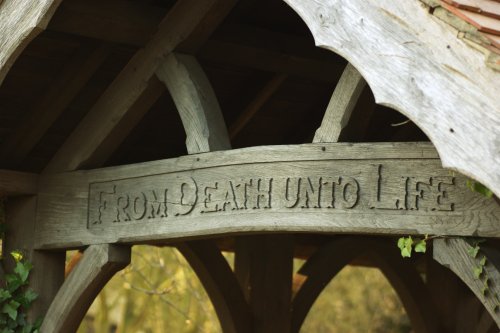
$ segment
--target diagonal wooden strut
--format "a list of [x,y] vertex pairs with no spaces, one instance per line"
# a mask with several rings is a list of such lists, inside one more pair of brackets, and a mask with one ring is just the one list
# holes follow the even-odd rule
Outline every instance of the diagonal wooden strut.
[[68,333],[75,332],[88,309],[99,292],[114,274],[125,267],[130,263],[131,253],[130,247],[105,244],[93,245],[86,249],[80,262],[79,262],[60,288],[45,317],[40,331],[43,333]]
[[[490,253],[481,251],[475,258],[469,254],[470,245],[464,239],[456,238],[448,239],[436,239],[433,243],[433,258],[437,261],[454,272],[474,293],[488,311],[499,327],[500,327],[499,299],[500,295],[500,261],[498,261],[499,254],[497,250],[490,250]],[[480,261],[483,257],[487,259],[483,271],[479,277],[474,276],[474,270],[481,266]],[[489,279],[485,283],[485,277]]]
[[317,130],[313,140],[314,143],[323,142],[338,142],[342,130],[347,124],[351,116],[353,110],[361,94],[366,83],[360,73],[349,63],[348,63],[332,95],[320,127]]

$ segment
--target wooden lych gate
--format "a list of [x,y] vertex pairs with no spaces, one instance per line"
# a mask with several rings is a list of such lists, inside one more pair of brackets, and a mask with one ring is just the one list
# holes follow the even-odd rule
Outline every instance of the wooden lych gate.
[[[22,248],[34,266],[30,284],[40,295],[30,315],[45,317],[41,332],[75,332],[94,298],[114,274],[129,264],[132,244],[172,245],[182,252],[202,282],[214,306],[224,332],[298,332],[310,308],[325,286],[341,269],[359,257],[367,265],[380,268],[398,294],[416,332],[495,332],[500,324],[498,297],[500,293],[499,257],[500,207],[497,200],[469,190],[468,179],[479,181],[500,196],[500,74],[485,62],[485,56],[433,14],[449,6],[436,2],[373,0],[266,1],[197,0],[157,1],[0,0],[0,116],[6,123],[0,125],[0,194],[5,200],[7,233],[3,242],[4,252]],[[304,87],[333,79],[333,93],[311,135],[305,134],[301,144],[256,146],[234,149],[236,138],[286,81],[297,76]],[[131,137],[145,115],[158,103],[166,88],[184,129],[187,155],[172,148],[167,159],[137,157],[133,162],[112,158],[117,151],[132,152]],[[370,99],[370,88],[377,103],[399,111],[420,128],[432,142],[411,142],[400,131],[378,142],[350,142],[346,131],[366,132],[368,112],[376,106]],[[266,10],[275,18],[291,9],[298,14],[314,37],[316,45],[342,55],[308,54],[299,41],[286,38],[286,18],[276,40],[288,40],[280,45],[259,42],[273,34],[251,30],[248,15]],[[256,96],[237,115],[225,110],[239,103],[224,97],[224,81],[236,72],[250,69],[274,73],[269,80],[259,80]],[[25,67],[44,67],[72,47],[77,48],[44,95],[33,86],[19,93],[16,88],[37,77],[31,72],[25,76]],[[401,258],[394,238],[411,235],[437,236],[419,263]],[[474,272],[480,258],[470,257],[467,236],[487,239],[480,251],[487,258],[488,290]],[[83,250],[83,257],[68,277],[64,279],[65,252],[71,249]],[[275,127],[292,115],[269,119],[268,133],[247,131],[249,136],[276,138]],[[7,123],[23,98],[34,101],[19,122]],[[236,254],[234,271],[221,254],[221,238],[232,239],[228,249]],[[40,149],[49,136],[61,132],[54,149]],[[293,276],[293,256],[306,257],[305,265]],[[299,121],[297,132],[316,122],[312,115]],[[493,42],[488,46],[490,63],[498,46]],[[302,57],[283,55],[292,46]],[[248,41],[245,46],[234,44],[234,39]],[[143,133],[142,141],[155,141]],[[231,72],[226,78],[216,73]]]

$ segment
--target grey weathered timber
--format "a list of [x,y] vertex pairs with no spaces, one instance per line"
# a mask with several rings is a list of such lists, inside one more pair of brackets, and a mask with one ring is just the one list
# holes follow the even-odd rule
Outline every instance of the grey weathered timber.
[[225,150],[231,148],[227,133],[227,130],[217,98],[213,89],[201,66],[193,56],[171,53],[159,67],[156,72],[157,76],[167,87],[175,103],[187,135],[186,142],[187,149],[190,154],[218,150]]
[[250,309],[246,301],[243,293],[228,263],[214,243],[209,240],[204,240],[200,241],[192,241],[181,244],[178,248],[187,260],[192,268],[196,273],[202,283],[214,306],[222,328],[224,333],[238,333],[253,332],[253,324]]
[[429,301],[430,295],[417,271],[410,262],[404,262],[399,255],[384,239],[340,237],[324,245],[307,260],[295,275],[303,282],[293,300],[292,325],[291,332],[299,332],[304,320],[317,298],[330,281],[347,265],[361,255],[368,255],[375,267],[379,267],[399,296],[411,321],[413,330],[420,333],[440,332],[438,322],[433,303]]
[[[449,239],[436,239],[433,243],[433,255],[434,259],[454,272],[473,291],[476,296],[483,304],[497,324],[500,328],[500,315],[498,311],[498,297],[500,297],[500,271],[495,258],[491,258],[482,251],[474,258],[467,252],[471,247],[464,239],[456,238]],[[474,272],[475,268],[479,266],[480,260],[486,257],[486,263],[483,274],[480,278],[475,277]],[[484,286],[484,278],[486,274],[489,279],[488,285],[488,290],[483,293]]]
[[5,77],[17,58],[28,44],[32,40],[42,31],[45,29],[54,12],[62,0],[42,0],[38,1],[24,0],[2,0],[0,4],[0,86]]
[[347,124],[351,116],[353,110],[361,94],[366,83],[360,73],[349,63],[348,63],[340,79],[335,88],[322,121],[321,125],[316,132],[313,141],[317,143],[324,142],[338,142],[342,130]]
[[444,166],[451,168],[476,179],[490,188],[500,196],[500,153],[499,147],[500,119],[500,101],[496,87],[500,86],[500,75],[484,64],[484,56],[456,37],[456,31],[444,23],[434,19],[418,1],[360,0],[347,1],[333,0],[304,1],[299,0],[285,0],[303,19],[313,34],[316,45],[336,52],[344,57],[357,68],[372,89],[377,103],[391,107],[401,112],[413,121],[427,134],[438,150]]
[[11,196],[16,195],[37,194],[37,189],[38,175],[36,174],[15,171],[5,170],[0,170],[0,197]]
[[242,287],[249,290],[249,301],[254,317],[254,332],[270,333],[279,332],[290,332],[292,309],[291,304],[292,296],[293,256],[294,242],[293,235],[258,235],[251,237],[250,246],[249,270],[248,285]]
[[103,169],[47,175],[40,178],[36,238],[35,243],[37,248],[75,247],[99,243],[130,243],[138,241],[169,240],[211,235],[270,231],[293,232],[336,232],[398,234],[474,235],[497,238],[500,234],[499,218],[500,208],[495,202],[469,190],[466,186],[466,179],[441,168],[437,154],[430,144],[407,143],[353,144],[325,144],[259,147],[186,156],[174,159]]
[[[157,33],[144,48],[137,52],[92,108],[87,115],[70,136],[46,167],[45,172],[57,172],[61,170],[75,170],[85,165],[116,125],[128,112],[147,87],[150,79],[168,54],[184,42],[192,38],[197,40],[202,36],[206,36],[207,31],[211,31],[228,11],[220,11],[221,2],[233,4],[233,0],[212,0],[200,2],[195,0],[182,0],[177,2],[160,25]],[[212,26],[197,27],[208,19]],[[92,133],[91,137],[87,133]]]
[[86,249],[80,261],[66,279],[56,295],[44,319],[40,332],[45,333],[67,333],[76,332],[81,321],[95,298],[102,288],[116,272],[127,266],[130,262],[131,254],[130,247],[124,246],[104,244],[90,246]]

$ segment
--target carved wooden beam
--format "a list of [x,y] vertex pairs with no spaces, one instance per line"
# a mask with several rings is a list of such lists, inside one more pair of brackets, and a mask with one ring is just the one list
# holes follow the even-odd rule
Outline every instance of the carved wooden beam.
[[[436,239],[433,243],[433,258],[446,267],[452,270],[474,293],[483,304],[497,324],[500,328],[500,315],[498,310],[500,293],[500,263],[497,259],[498,251],[495,250],[496,256],[481,253],[475,258],[469,254],[470,245],[463,239],[455,238],[449,239]],[[475,269],[482,266],[480,262],[484,257],[486,261],[483,269],[484,271],[479,278],[474,275]],[[486,276],[488,277],[488,282],[484,283]]]
[[179,0],[169,12],[159,28],[158,32],[144,48],[138,51],[93,107],[49,163],[46,168],[45,172],[54,172],[64,170],[75,170],[85,165],[119,122],[127,115],[133,105],[145,91],[152,76],[168,54],[181,44],[191,39],[199,40],[201,36],[205,37],[215,26],[198,26],[204,22],[218,23],[228,11],[220,11],[222,4],[233,4],[232,0],[213,0],[200,2],[193,0]]
[[0,170],[0,197],[17,195],[36,194],[37,192],[38,174],[27,173],[7,170]]
[[110,51],[108,46],[104,45],[96,48],[83,46],[78,50],[76,55],[66,67],[62,71],[61,75],[55,79],[54,83],[42,99],[36,103],[34,109],[29,112],[28,116],[15,132],[3,142],[0,148],[0,160],[3,167],[16,167],[26,157],[47,131],[50,127],[65,110],[82,88],[94,74],[107,57]]
[[166,85],[175,103],[184,126],[187,137],[186,142],[187,149],[190,154],[218,150],[225,150],[231,148],[224,119],[217,99],[213,89],[201,66],[193,56],[172,53],[168,56],[163,64],[161,64],[157,71],[157,75]]
[[32,40],[42,31],[45,29],[54,12],[62,0],[43,0],[39,1],[23,0],[5,0],[0,3],[0,86],[5,77],[17,58],[28,44]]
[[198,236],[265,231],[286,232],[333,232],[403,234],[474,235],[497,238],[499,231],[500,206],[495,202],[469,190],[463,176],[450,174],[448,170],[442,169],[437,155],[431,144],[404,143],[353,144],[324,143],[293,146],[259,147],[191,155],[172,159],[94,170],[41,176],[39,183],[37,230],[35,243],[38,248],[55,248],[81,246],[87,244],[181,239]]
[[230,267],[225,259],[212,241],[208,240],[202,241],[190,241],[177,247],[188,261],[202,283],[213,304],[219,318],[222,328],[224,332],[236,333],[253,332],[253,325],[250,310],[238,283]]
[[335,0],[324,0],[309,2],[298,0],[285,0],[303,19],[313,34],[316,44],[342,55],[357,68],[370,86],[378,103],[389,106],[405,114],[427,134],[438,150],[444,166],[457,170],[480,181],[500,196],[500,152],[498,148],[498,134],[500,130],[500,100],[495,88],[500,86],[500,75],[484,64],[484,56],[456,37],[456,31],[445,24],[433,19],[419,1],[396,2],[389,0],[357,0],[346,2]]
[[313,142],[317,143],[322,142],[338,142],[342,130],[348,123],[354,108],[366,84],[360,73],[349,63],[348,63],[340,79],[335,88],[322,121],[321,125],[317,130],[314,137]]
[[131,257],[130,247],[105,244],[93,245],[86,249],[81,260],[67,278],[58,292],[47,313],[41,327],[40,332],[45,333],[60,333],[75,332],[90,306],[99,292],[114,274],[128,265]]

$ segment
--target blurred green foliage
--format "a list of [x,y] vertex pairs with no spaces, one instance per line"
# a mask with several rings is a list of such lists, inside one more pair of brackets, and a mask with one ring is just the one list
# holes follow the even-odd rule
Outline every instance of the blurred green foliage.
[[[174,249],[145,246],[137,246],[133,248],[132,264],[114,277],[96,299],[79,329],[77,333],[101,333],[114,332],[118,333],[195,332],[221,332],[217,317],[208,297],[196,276],[180,253]],[[313,307],[303,326],[302,332],[411,332],[409,321],[397,296],[385,278],[377,269],[346,267],[326,288]],[[229,254],[225,257],[231,265],[233,257]],[[297,268],[301,262],[296,261]]]

